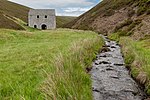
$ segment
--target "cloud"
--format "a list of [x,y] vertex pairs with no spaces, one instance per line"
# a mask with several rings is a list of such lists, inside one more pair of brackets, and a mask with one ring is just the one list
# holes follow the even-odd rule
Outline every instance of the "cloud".
[[95,5],[99,0],[8,0],[10,1],[18,3],[23,5],[28,6],[35,9],[52,9],[50,8],[56,9],[56,14],[59,15],[75,15],[75,13],[77,17],[78,16],[85,12]]
[[64,13],[58,13],[58,15],[65,16],[78,16],[87,11],[91,9],[91,7],[84,7],[86,8],[82,7],[71,7],[73,8],[69,7],[67,8],[62,8],[62,10],[60,10]]
[[48,2],[52,5],[54,6],[58,6],[59,4],[60,7],[71,6],[82,6],[80,5],[85,6],[89,6],[93,4],[94,3],[84,0],[45,0]]
[[62,10],[65,12],[85,12],[89,10],[91,8],[83,8],[79,7],[75,7],[73,8],[66,8]]
[[85,0],[31,0],[33,1],[29,0],[10,0],[8,1],[13,1],[18,3],[27,5],[32,6],[36,8],[37,7],[44,7],[44,8],[48,6],[48,4],[50,8],[51,6],[54,7],[63,7],[70,6],[74,7],[81,6],[89,6],[95,4],[93,2]]

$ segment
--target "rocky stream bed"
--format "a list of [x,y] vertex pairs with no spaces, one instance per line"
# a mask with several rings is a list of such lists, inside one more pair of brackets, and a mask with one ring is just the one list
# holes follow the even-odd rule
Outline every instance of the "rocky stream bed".
[[97,55],[97,59],[93,62],[93,67],[90,73],[91,73],[92,82],[93,96],[94,100],[144,100],[146,96],[145,95],[139,87],[137,83],[133,80],[129,74],[129,71],[126,69],[120,46],[114,41],[109,40],[107,37],[103,36],[103,37],[105,41],[105,47],[104,45],[102,52]]

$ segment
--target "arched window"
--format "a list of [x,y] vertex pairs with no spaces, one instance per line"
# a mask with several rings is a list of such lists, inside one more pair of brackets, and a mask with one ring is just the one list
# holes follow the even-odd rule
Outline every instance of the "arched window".
[[45,15],[45,18],[47,18],[47,15]]
[[39,18],[39,15],[37,15],[37,18]]

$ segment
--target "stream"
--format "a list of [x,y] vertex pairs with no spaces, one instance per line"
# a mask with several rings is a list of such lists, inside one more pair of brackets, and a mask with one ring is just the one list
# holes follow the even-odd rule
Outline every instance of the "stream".
[[145,95],[143,91],[139,88],[138,84],[133,80],[129,74],[129,71],[126,69],[123,57],[120,46],[114,41],[109,40],[107,37],[103,36],[101,37],[103,37],[105,41],[105,45],[102,50],[101,53],[98,54],[96,59],[93,63],[92,65],[93,67],[90,73],[91,73],[92,84],[93,94],[93,99],[96,100],[143,100],[145,99]]

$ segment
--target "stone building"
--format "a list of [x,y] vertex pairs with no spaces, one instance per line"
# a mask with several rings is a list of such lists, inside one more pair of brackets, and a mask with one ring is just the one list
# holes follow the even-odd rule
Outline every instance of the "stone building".
[[53,9],[32,9],[29,11],[28,18],[28,25],[31,27],[39,29],[44,29],[42,30],[49,29],[55,29],[56,27],[56,19],[55,10]]

